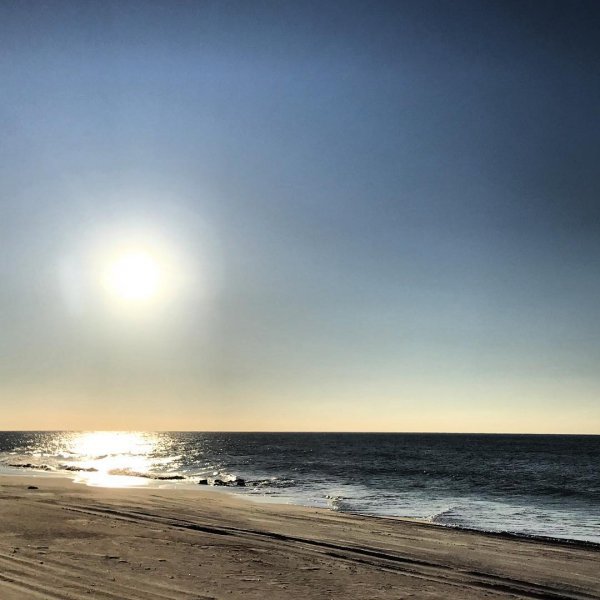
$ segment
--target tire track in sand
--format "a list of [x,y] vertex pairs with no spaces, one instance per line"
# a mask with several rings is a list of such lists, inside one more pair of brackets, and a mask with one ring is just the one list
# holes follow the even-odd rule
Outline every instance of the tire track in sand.
[[[106,570],[81,567],[76,564],[49,559],[44,554],[44,563],[40,564],[39,560],[0,553],[0,586],[3,582],[9,585],[53,600],[70,600],[87,597],[93,592],[94,597],[109,600],[181,600],[185,598],[200,600],[208,597],[170,586],[158,585],[154,582],[147,584],[137,578],[129,584],[114,580],[108,581],[111,591],[102,588],[102,583],[91,585],[79,579],[86,574],[96,581],[100,581],[107,576]],[[35,582],[44,581],[43,585]],[[162,588],[160,593],[156,588]]]
[[451,566],[407,557],[366,547],[354,547],[267,531],[212,525],[203,525],[190,521],[133,510],[120,510],[100,505],[94,507],[72,505],[62,507],[69,511],[140,523],[148,523],[222,536],[234,536],[282,542],[290,545],[293,550],[297,550],[299,545],[305,548],[312,548],[332,558],[364,564],[452,587],[469,588],[505,596],[509,595],[536,600],[598,600],[599,596],[576,590],[559,590],[541,584],[501,577],[486,573],[464,570]]

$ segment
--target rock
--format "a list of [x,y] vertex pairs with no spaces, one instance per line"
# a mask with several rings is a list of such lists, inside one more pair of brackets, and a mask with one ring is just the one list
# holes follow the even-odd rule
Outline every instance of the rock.
[[36,486],[30,485],[27,489],[31,490],[35,490],[40,489]]
[[231,487],[235,487],[239,486],[240,487],[244,487],[245,485],[245,480],[237,477],[235,479],[227,480],[221,484],[227,486]]
[[47,465],[38,465],[31,463],[9,463],[8,466],[14,468],[33,469],[47,471],[52,471],[51,467]]
[[86,467],[81,467],[70,465],[60,465],[60,469],[73,472],[97,472],[97,469],[93,467],[85,468]]
[[246,484],[244,479],[238,478],[233,479],[229,480],[224,480],[216,478],[211,480],[206,479],[202,479],[197,482],[201,485],[223,486],[232,487],[238,486],[244,487]]

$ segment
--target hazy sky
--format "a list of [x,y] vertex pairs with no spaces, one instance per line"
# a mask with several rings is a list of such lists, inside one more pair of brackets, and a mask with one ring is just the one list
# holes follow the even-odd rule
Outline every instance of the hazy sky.
[[[80,429],[496,431],[600,433],[600,42],[600,6],[597,1],[233,2],[150,1],[30,2],[3,0],[0,9],[0,429]],[[160,267],[160,289],[153,299],[135,304],[108,292],[102,275],[127,248],[150,248]]]

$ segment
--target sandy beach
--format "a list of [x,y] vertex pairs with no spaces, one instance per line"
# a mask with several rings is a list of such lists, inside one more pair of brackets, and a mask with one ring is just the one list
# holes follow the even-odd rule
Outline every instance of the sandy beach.
[[457,598],[514,598],[579,599],[600,598],[600,550],[593,545],[521,539],[447,529],[420,523],[358,516],[293,506],[255,503],[226,493],[211,490],[115,489],[85,487],[66,479],[1,476],[0,481],[0,599],[7,600],[42,598],[61,600],[84,598],[157,600],[243,598]]

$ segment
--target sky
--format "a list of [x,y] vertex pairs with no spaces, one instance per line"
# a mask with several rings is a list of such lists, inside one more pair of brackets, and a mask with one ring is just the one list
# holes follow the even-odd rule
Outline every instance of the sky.
[[[600,73],[600,5],[594,1],[512,1],[292,2],[153,1],[27,2],[4,0],[0,12],[0,429],[85,429],[600,433]],[[134,253],[150,257],[153,293],[137,299],[139,272],[126,268],[117,284],[110,278]]]

